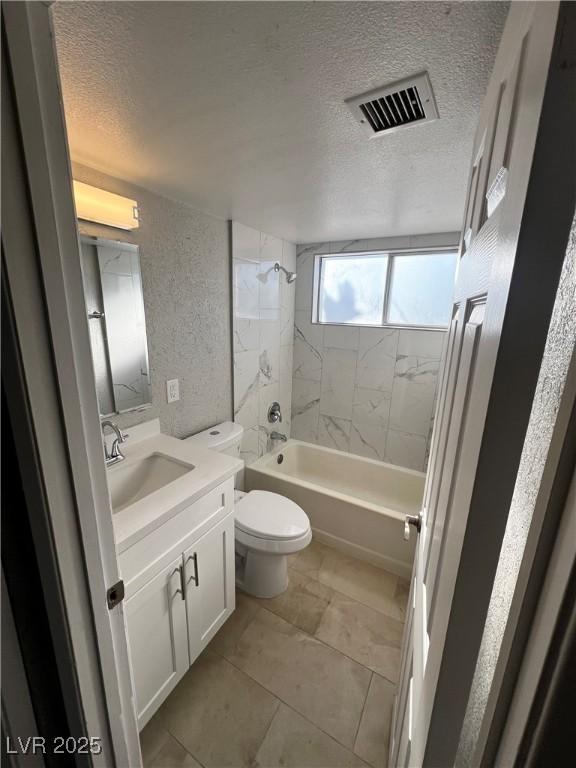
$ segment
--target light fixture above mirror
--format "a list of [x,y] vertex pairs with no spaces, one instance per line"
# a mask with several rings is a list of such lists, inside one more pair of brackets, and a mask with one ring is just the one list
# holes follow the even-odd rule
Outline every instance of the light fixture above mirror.
[[73,185],[77,218],[126,230],[133,230],[139,228],[138,207],[137,201],[100,189],[78,181],[74,180]]

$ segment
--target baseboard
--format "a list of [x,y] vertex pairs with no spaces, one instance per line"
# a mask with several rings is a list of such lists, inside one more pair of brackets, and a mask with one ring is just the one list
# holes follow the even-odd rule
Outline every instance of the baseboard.
[[319,529],[313,527],[313,539],[345,554],[370,563],[410,581],[411,576],[412,567],[404,562],[388,557],[368,548],[353,543]]

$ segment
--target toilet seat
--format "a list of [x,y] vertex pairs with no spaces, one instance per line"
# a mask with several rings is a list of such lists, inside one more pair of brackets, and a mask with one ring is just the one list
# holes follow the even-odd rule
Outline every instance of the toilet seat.
[[293,554],[305,548],[312,541],[312,530],[310,529],[305,533],[297,538],[282,540],[267,539],[251,535],[236,527],[235,532],[235,538],[238,552],[238,545],[242,546],[245,550],[250,550],[254,553],[259,553],[269,555],[288,555]]
[[261,539],[273,542],[293,542],[306,536],[310,531],[310,523],[306,514],[295,502],[281,495],[267,491],[255,490],[243,496],[235,503],[235,524],[237,533],[241,532],[252,539]]

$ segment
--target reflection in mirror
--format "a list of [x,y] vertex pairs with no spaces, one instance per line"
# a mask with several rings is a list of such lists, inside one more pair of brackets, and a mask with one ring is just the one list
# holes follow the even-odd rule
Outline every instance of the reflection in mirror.
[[147,341],[138,247],[131,244],[89,237],[81,237],[82,266],[86,306],[89,319],[89,326],[92,352],[100,412],[104,415],[138,409],[150,404],[150,390]]

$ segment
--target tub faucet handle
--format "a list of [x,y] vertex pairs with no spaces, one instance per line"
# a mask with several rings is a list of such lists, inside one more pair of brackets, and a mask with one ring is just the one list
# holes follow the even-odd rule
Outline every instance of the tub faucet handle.
[[404,534],[404,540],[408,541],[410,537],[410,526],[414,526],[419,534],[421,530],[422,518],[422,514],[416,515],[405,515]]
[[282,417],[281,410],[279,402],[274,401],[270,406],[267,415],[269,423],[275,423],[282,422]]

